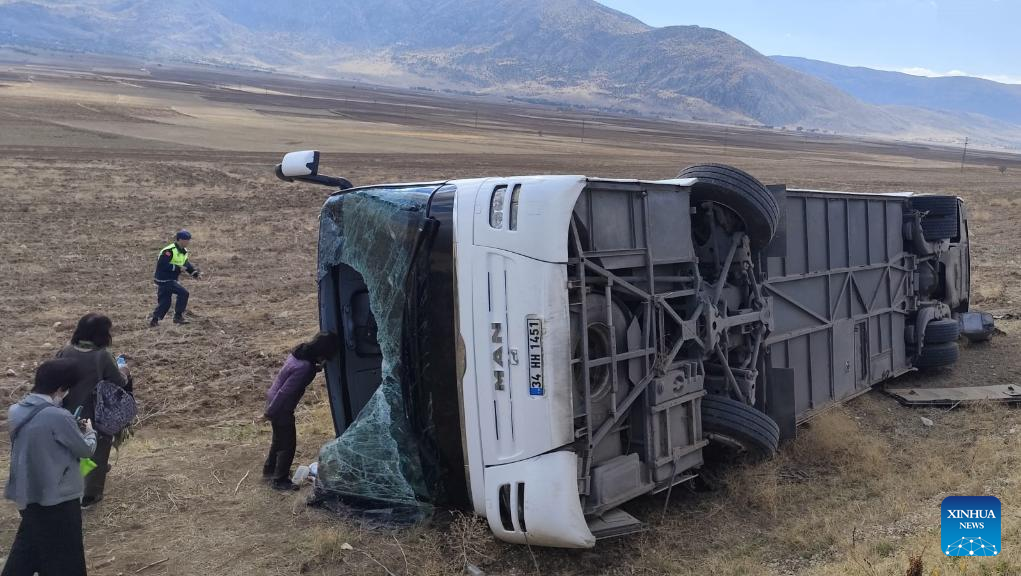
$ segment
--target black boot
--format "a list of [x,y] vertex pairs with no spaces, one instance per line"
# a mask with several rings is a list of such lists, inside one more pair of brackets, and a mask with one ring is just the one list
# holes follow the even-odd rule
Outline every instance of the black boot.
[[81,501],[81,508],[86,509],[103,500],[103,496],[101,495],[99,496],[84,496]]
[[152,316],[150,321],[149,323],[149,327],[153,328],[158,327],[159,321],[155,316]]
[[182,315],[175,315],[173,319],[173,323],[176,324],[182,325],[187,324],[189,324],[189,321],[185,319],[186,318]]
[[273,480],[271,486],[274,489],[280,491],[296,491],[300,489],[300,487],[292,483],[292,481],[288,478],[279,478]]

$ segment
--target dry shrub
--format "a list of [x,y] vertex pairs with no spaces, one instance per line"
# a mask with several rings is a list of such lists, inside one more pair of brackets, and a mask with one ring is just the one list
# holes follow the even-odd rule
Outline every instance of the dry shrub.
[[[891,447],[872,430],[863,430],[859,422],[842,409],[835,409],[819,416],[807,427],[800,430],[798,438],[785,446],[773,460],[738,468],[727,476],[728,498],[738,509],[759,511],[767,515],[770,521],[783,523],[783,529],[773,532],[775,547],[801,559],[816,559],[837,554],[851,539],[849,517],[869,518],[868,523],[879,522],[867,502],[884,496],[884,481],[903,473],[890,458]],[[836,494],[844,494],[844,498],[834,499]]]
[[822,557],[829,557],[838,551],[838,543],[847,538],[849,530],[842,515],[831,509],[822,509],[817,511],[806,512],[803,516],[788,518],[785,523],[787,528],[778,534],[779,541],[785,549],[801,558],[817,560]]
[[873,432],[862,430],[860,424],[844,410],[838,409],[827,412],[812,421],[807,427],[800,431],[799,436],[783,454],[788,466],[803,470],[822,469],[844,478],[857,479],[880,477],[890,471],[892,464],[888,456],[891,448]]
[[445,546],[449,552],[449,573],[453,574],[462,572],[469,563],[480,567],[494,558],[499,554],[498,546],[485,519],[478,516],[457,512],[446,534],[445,541]]
[[309,563],[316,565],[326,565],[341,562],[350,551],[346,548],[351,545],[351,535],[337,526],[312,527],[299,545],[303,557],[307,558]]
[[911,556],[909,559],[909,565],[906,572],[906,576],[923,576],[924,572],[924,565],[921,556]]
[[741,467],[729,474],[725,480],[729,497],[736,506],[758,510],[767,513],[772,518],[777,518],[780,513],[781,504],[786,493],[786,489],[781,480],[781,472],[779,458],[765,462]]
[[774,459],[764,462],[754,463],[734,469],[725,479],[729,495],[740,506],[765,512],[775,519],[785,511],[804,506],[807,498],[824,494],[814,494],[834,482],[847,482],[859,483],[882,477],[890,471],[892,465],[887,456],[890,448],[870,432],[861,430],[857,421],[841,410],[833,410],[813,420],[810,426],[800,431],[797,440],[783,447]]

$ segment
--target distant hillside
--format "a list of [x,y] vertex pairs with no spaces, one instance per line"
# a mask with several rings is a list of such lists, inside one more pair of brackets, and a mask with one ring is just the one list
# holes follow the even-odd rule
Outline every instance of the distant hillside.
[[1021,85],[1004,84],[974,77],[922,77],[897,72],[883,71],[860,67],[851,67],[797,57],[773,56],[773,60],[791,68],[827,81],[855,97],[872,104],[913,106],[946,111],[979,114],[1021,125]]
[[327,77],[348,78],[401,86],[424,86],[586,106],[619,112],[652,114],[680,119],[825,130],[840,132],[954,140],[968,134],[995,144],[1021,143],[1021,127],[1004,126],[969,134],[976,122],[960,115],[871,106],[831,83],[769,59],[722,31],[692,26],[655,28],[591,0],[246,0],[0,0],[0,44],[137,55],[146,58],[249,65]]

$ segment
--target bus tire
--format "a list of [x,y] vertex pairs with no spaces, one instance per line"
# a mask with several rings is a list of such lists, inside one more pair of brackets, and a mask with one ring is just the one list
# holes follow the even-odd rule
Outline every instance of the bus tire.
[[[610,353],[610,326],[612,313],[613,334],[618,354],[627,352],[628,343],[627,334],[629,319],[623,307],[613,299],[608,304],[604,295],[597,293],[587,294],[585,300],[590,357],[594,354],[596,358],[608,357]],[[590,392],[592,401],[598,403],[606,399],[612,388],[612,369],[617,371],[619,384],[626,393],[628,384],[628,373],[625,362],[618,362],[617,366],[606,365],[590,370],[590,385],[594,386]],[[571,327],[572,358],[580,358],[581,350],[581,333],[582,329],[580,312],[572,310],[570,315]],[[583,397],[584,393],[584,385],[578,371],[582,370],[579,364],[575,369],[574,382],[576,393]]]
[[952,319],[931,320],[926,326],[924,338],[925,344],[941,344],[951,342],[956,342],[960,336],[960,326],[958,322]]
[[922,370],[928,370],[951,366],[957,362],[959,358],[959,345],[955,342],[946,342],[948,343],[926,345],[913,363],[915,367]]
[[744,451],[757,458],[769,458],[775,454],[779,446],[780,433],[778,424],[767,415],[751,406],[728,397],[717,395],[709,395],[702,398],[701,403],[702,427],[704,435],[711,439],[722,437],[723,443],[729,445],[739,445]]
[[779,225],[780,215],[779,207],[773,194],[755,178],[745,172],[727,165],[717,164],[701,164],[687,167],[678,174],[679,179],[693,178],[697,180],[691,187],[691,204],[694,208],[705,202],[717,203],[732,210],[744,224],[745,230],[755,248],[760,249],[768,245],[773,238]]

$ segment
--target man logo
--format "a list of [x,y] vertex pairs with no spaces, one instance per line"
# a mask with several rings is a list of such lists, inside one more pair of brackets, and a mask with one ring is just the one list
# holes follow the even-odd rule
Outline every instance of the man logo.
[[491,323],[492,362],[493,378],[496,390],[503,391],[506,387],[505,381],[506,371],[504,360],[504,347],[503,326],[499,323]]
[[973,497],[952,496],[944,499],[942,504],[941,529],[941,543],[944,554],[948,556],[998,556],[1001,552],[1001,504],[998,498],[989,496]]

